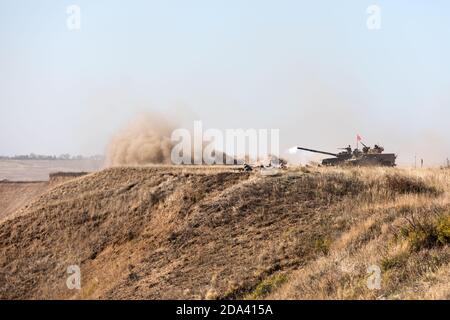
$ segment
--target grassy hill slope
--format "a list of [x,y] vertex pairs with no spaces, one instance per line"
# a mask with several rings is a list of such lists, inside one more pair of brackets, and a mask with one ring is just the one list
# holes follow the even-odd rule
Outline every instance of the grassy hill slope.
[[[244,173],[225,168],[184,167],[145,167],[141,168],[113,168],[68,181],[51,189],[14,217],[0,224],[0,295],[1,299],[38,298],[174,299],[250,298],[449,298],[450,174],[449,170],[353,169],[289,169],[276,176],[263,175],[257,172]],[[66,286],[68,265],[79,265],[81,269],[81,290],[69,290]],[[380,291],[367,288],[367,266],[380,266],[382,280]]]

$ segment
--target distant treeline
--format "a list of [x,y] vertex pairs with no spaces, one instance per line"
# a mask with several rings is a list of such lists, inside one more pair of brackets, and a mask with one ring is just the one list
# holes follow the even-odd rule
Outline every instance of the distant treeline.
[[81,155],[62,154],[58,156],[54,155],[42,155],[31,153],[29,155],[25,155],[5,156],[0,156],[0,160],[103,160],[105,156],[101,155],[95,155],[86,157]]

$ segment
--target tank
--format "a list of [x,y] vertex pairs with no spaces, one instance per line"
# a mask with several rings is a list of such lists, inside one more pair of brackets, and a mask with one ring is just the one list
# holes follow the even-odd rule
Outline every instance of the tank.
[[388,166],[392,167],[396,165],[396,155],[392,153],[384,153],[384,148],[376,144],[373,148],[369,147],[362,143],[363,147],[361,151],[359,148],[353,149],[349,146],[345,148],[339,148],[344,150],[343,151],[336,153],[329,152],[312,149],[301,147],[297,147],[297,149],[331,156],[331,158],[326,158],[322,160],[322,165],[327,166]]

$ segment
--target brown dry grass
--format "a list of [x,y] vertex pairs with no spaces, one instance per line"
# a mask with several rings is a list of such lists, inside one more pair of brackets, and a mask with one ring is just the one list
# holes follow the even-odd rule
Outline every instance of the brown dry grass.
[[[160,298],[224,298],[348,299],[401,298],[449,298],[449,248],[447,243],[445,218],[450,211],[450,171],[436,169],[411,171],[391,168],[337,169],[290,169],[277,176],[261,175],[257,172],[241,173],[226,167],[159,167],[113,168],[72,180],[53,188],[16,216],[0,224],[0,299],[32,298],[63,298],[68,299],[105,298],[109,299]],[[82,287],[80,291],[68,290],[65,285],[67,265],[79,264],[82,272]],[[369,290],[366,285],[368,265],[378,264],[382,269],[382,290]]]
[[[328,253],[291,273],[288,282],[268,297],[275,299],[450,299],[449,275],[450,271],[450,170],[429,169],[419,170],[368,168],[344,171],[345,175],[357,177],[366,182],[365,190],[340,212],[340,218],[350,225],[333,240]],[[377,290],[369,289],[366,283],[370,275],[366,269],[373,264],[381,268],[381,288]],[[445,238],[442,242],[434,234],[437,229]]]

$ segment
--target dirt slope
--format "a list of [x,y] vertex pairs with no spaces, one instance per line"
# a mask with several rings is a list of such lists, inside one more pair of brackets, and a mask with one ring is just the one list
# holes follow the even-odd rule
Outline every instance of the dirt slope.
[[[296,273],[332,255],[346,234],[354,235],[354,229],[368,220],[367,213],[375,208],[382,211],[385,204],[412,196],[439,201],[439,210],[448,210],[448,194],[430,178],[422,183],[408,178],[398,180],[396,169],[372,172],[329,170],[288,170],[276,176],[237,172],[229,169],[148,167],[144,168],[113,168],[68,181],[48,191],[14,218],[0,223],[0,299],[37,298],[101,298],[124,299],[147,298],[153,299],[178,298],[261,298],[270,294],[285,298],[299,298],[288,285],[301,283]],[[70,264],[81,266],[82,282],[81,290],[70,290],[66,288],[67,268]],[[440,245],[432,248],[442,257],[434,270],[448,276],[448,246]],[[375,297],[373,293],[363,289],[361,295],[371,299]],[[394,210],[389,222],[399,218]],[[321,281],[309,279],[311,287]],[[340,244],[346,249],[355,243]],[[364,280],[366,275],[356,274]],[[363,201],[367,205],[361,210]],[[443,295],[447,292],[444,284]],[[303,297],[309,297],[306,291]]]
[[33,181],[29,182],[21,181],[10,181],[6,180],[0,181],[0,221],[4,220],[12,215],[17,211],[28,204],[47,191],[52,187],[53,187],[79,176],[87,174],[83,172],[58,172],[50,174],[49,181]]
[[0,181],[0,221],[12,214],[20,208],[24,206],[38,196],[45,192],[48,186],[48,182],[10,182]]

